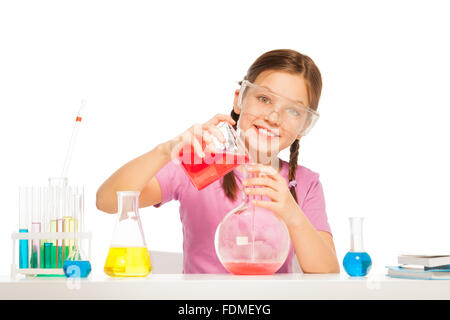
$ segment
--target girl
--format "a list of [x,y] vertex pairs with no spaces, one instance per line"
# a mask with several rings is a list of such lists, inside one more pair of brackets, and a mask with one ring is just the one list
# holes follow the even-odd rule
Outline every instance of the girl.
[[[140,190],[140,207],[154,206],[158,207],[173,199],[180,201],[180,216],[183,227],[183,273],[227,273],[215,254],[214,237],[217,226],[228,212],[239,204],[238,193],[243,188],[247,194],[268,197],[271,201],[256,200],[255,205],[272,210],[287,226],[292,242],[291,248],[285,263],[277,272],[281,273],[292,272],[294,252],[304,273],[338,273],[339,267],[330,228],[328,224],[322,187],[317,173],[297,164],[300,139],[313,124],[312,118],[305,117],[305,113],[314,114],[317,109],[322,87],[320,71],[309,57],[292,50],[273,50],[262,55],[251,65],[241,85],[241,90],[254,90],[257,94],[254,101],[248,101],[248,108],[239,103],[239,89],[235,93],[234,104],[231,116],[219,114],[204,124],[193,126],[175,138],[160,144],[150,151],[124,165],[103,183],[97,192],[97,209],[114,214],[117,210],[116,192],[122,190]],[[238,167],[220,179],[199,191],[194,187],[178,162],[171,161],[183,145],[192,143],[197,154],[203,156],[201,146],[195,137],[202,137],[206,143],[211,143],[211,135],[223,141],[223,137],[215,126],[223,120],[245,133],[245,143],[251,154],[257,153],[257,164],[248,169],[253,173],[266,173],[262,177],[242,180],[242,168]],[[289,163],[278,158],[278,153],[287,147],[291,148]]]

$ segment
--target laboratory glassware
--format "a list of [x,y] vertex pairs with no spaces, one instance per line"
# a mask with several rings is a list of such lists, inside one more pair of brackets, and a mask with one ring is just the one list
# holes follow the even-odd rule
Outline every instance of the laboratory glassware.
[[[51,232],[63,232],[63,217],[66,216],[67,208],[67,197],[65,196],[68,191],[68,177],[50,177],[49,180],[49,194],[50,192],[49,209],[51,218],[50,223],[50,228]],[[64,254],[67,250],[64,250],[63,242],[65,245],[66,241],[62,239],[53,240],[53,244],[54,268],[63,268]]]
[[145,277],[151,272],[152,268],[149,252],[145,240],[139,213],[139,191],[117,191],[118,203],[118,212],[112,240],[104,267],[104,272],[108,275],[114,277]]
[[363,276],[367,275],[370,270],[372,263],[370,255],[364,250],[363,245],[363,225],[364,217],[350,217],[349,220],[350,224],[351,238],[351,247],[349,253],[348,251],[343,260],[343,264],[344,268],[348,275],[353,276]]
[[[275,273],[284,263],[288,255],[290,249],[291,243],[288,231],[285,223],[278,218],[271,210],[255,206],[251,201],[256,199],[263,200],[271,200],[265,197],[249,195],[243,194],[244,200],[234,209],[228,213],[217,227],[215,235],[215,245],[216,253],[221,263],[229,272],[239,275],[269,275]],[[247,174],[247,165],[244,165],[244,177],[255,177],[263,174]]]
[[[38,196],[36,189],[37,187],[33,186],[31,189],[31,194],[29,198],[31,205],[30,207],[32,220],[31,221],[31,232],[36,233],[41,233],[41,219],[40,212],[37,205],[39,201]],[[41,240],[35,238],[32,242],[30,262],[31,268],[41,268],[41,246],[40,244]]]
[[64,163],[62,171],[61,177],[66,177],[68,172],[69,167],[72,157],[73,152],[78,134],[81,123],[83,116],[83,112],[86,105],[86,101],[84,98],[81,102],[81,105],[79,110],[75,119],[75,123],[73,128],[72,133],[69,144]]
[[[28,233],[30,212],[29,207],[30,206],[28,198],[30,193],[29,187],[20,187],[19,190],[19,233]],[[19,240],[19,268],[28,268],[29,264],[29,240]]]
[[179,153],[181,164],[193,185],[199,190],[203,189],[232,170],[239,165],[250,162],[245,147],[236,132],[228,122],[220,122],[217,127],[226,140],[222,143],[216,137],[211,135],[212,139],[211,145],[208,149],[206,143],[203,139],[197,138],[201,144],[206,157],[200,158],[194,150],[193,145],[187,145],[183,146]]
[[90,262],[82,249],[82,245],[78,235],[79,232],[83,232],[84,208],[84,195],[83,188],[78,189],[76,187],[73,197],[73,210],[74,230],[74,245],[71,253],[68,258],[64,261],[63,268],[66,277],[79,278],[84,278],[88,277],[92,269]]

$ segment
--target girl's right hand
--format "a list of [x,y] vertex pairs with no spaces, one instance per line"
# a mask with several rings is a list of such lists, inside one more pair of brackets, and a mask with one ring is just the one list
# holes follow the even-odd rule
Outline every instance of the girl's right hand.
[[195,124],[185,131],[173,139],[166,142],[165,151],[170,157],[171,160],[179,157],[180,150],[186,145],[192,145],[195,153],[202,159],[205,155],[201,144],[202,138],[206,145],[206,149],[210,148],[214,151],[214,145],[212,136],[216,137],[221,143],[225,142],[225,138],[220,130],[215,126],[224,120],[233,126],[236,122],[229,115],[217,114],[211,119],[203,124]]

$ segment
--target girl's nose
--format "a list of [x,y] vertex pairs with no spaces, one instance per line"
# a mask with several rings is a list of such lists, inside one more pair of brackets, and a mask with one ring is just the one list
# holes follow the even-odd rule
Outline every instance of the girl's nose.
[[274,110],[265,116],[265,120],[271,123],[273,123],[277,125],[278,127],[280,124],[280,114],[275,110]]

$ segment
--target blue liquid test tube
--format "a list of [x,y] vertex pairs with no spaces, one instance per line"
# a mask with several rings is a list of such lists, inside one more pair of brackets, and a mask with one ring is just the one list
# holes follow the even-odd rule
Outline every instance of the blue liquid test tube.
[[[28,233],[28,219],[29,215],[28,206],[28,202],[29,188],[25,187],[20,187],[19,190],[19,233]],[[29,249],[28,240],[19,240],[19,268],[24,269],[28,268],[29,264],[28,265],[29,257],[28,258]]]

